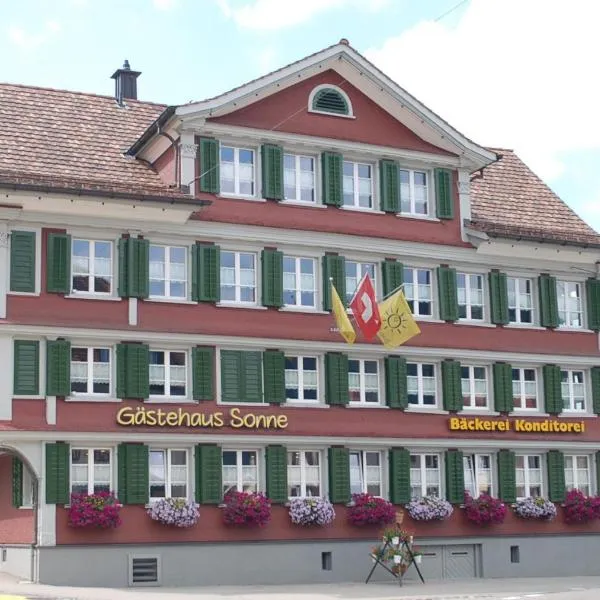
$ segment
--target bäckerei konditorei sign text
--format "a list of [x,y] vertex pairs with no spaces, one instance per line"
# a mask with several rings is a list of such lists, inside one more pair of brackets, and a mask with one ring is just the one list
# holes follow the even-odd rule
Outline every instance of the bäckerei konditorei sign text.
[[448,419],[448,426],[451,431],[492,432],[542,433],[556,433],[560,434],[569,433],[585,433],[585,421],[578,421],[558,419],[535,420],[514,418],[508,419],[497,419],[465,417],[452,417]]

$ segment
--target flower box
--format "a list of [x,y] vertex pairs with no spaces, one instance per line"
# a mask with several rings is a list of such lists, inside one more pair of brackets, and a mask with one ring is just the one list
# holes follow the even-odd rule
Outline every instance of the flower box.
[[492,524],[499,524],[504,521],[507,511],[506,505],[501,500],[494,498],[488,494],[482,494],[477,498],[473,498],[466,492],[465,497],[464,511],[468,520],[478,526],[484,526]]
[[357,526],[370,525],[383,525],[393,523],[396,517],[395,509],[392,503],[387,501],[382,498],[373,496],[369,494],[353,494],[351,504],[348,509],[347,516],[350,523]]
[[575,489],[567,492],[563,507],[563,511],[565,522],[571,524],[582,523],[586,523],[592,520],[600,518],[600,497],[596,496],[586,496],[579,490]]
[[68,508],[68,522],[69,526],[77,528],[93,528],[108,529],[117,527],[122,523],[119,513],[122,506],[118,501],[113,492],[99,492],[94,494],[79,494],[75,493],[71,495],[70,504]]
[[453,507],[448,501],[432,496],[425,496],[418,500],[414,500],[406,505],[406,509],[413,520],[422,521],[439,521],[444,520],[451,516],[453,512]]
[[557,510],[555,504],[541,497],[529,497],[517,501],[513,506],[513,510],[518,517],[525,519],[533,519],[549,521],[553,520],[557,514]]
[[198,521],[200,516],[199,509],[199,505],[194,502],[189,502],[185,499],[165,498],[152,503],[152,505],[146,510],[151,519],[166,525],[183,528],[193,527]]
[[313,497],[307,498],[293,498],[290,502],[289,513],[291,521],[296,525],[309,526],[313,525],[320,526],[330,525],[333,521],[335,517],[335,511],[331,502],[325,499]]
[[253,493],[245,492],[231,491],[224,497],[223,512],[223,520],[226,525],[249,526],[256,526],[261,527],[267,524],[271,518],[271,501],[263,494],[259,492]]

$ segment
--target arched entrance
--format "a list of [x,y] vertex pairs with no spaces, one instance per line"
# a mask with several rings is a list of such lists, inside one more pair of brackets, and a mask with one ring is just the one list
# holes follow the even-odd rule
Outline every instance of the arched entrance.
[[0,445],[0,573],[8,573],[23,579],[34,581],[36,572],[35,557],[35,549],[37,537],[37,513],[38,479],[27,458],[16,449]]

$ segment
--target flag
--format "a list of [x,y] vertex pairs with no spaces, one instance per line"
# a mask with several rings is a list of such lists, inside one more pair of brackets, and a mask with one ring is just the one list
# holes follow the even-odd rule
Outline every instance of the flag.
[[350,303],[350,307],[354,315],[357,324],[363,333],[364,337],[368,340],[372,339],[379,331],[381,324],[381,319],[374,288],[368,272],[364,276],[359,284],[355,293]]
[[381,327],[377,335],[386,348],[394,348],[401,345],[413,337],[419,334],[420,330],[413,316],[405,298],[402,290],[400,289],[388,298],[379,303],[379,311],[381,315]]
[[349,319],[344,306],[332,281],[331,283],[331,293],[332,309],[339,332],[348,344],[353,344],[356,338],[356,333]]

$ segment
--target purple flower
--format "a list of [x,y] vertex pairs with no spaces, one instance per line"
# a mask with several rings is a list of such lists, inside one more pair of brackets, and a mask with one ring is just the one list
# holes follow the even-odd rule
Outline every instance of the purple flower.
[[557,514],[556,506],[551,502],[541,497],[529,497],[517,501],[513,507],[516,515],[525,519],[553,520]]
[[299,525],[314,525],[323,526],[331,524],[335,517],[335,511],[333,505],[327,500],[320,498],[308,497],[310,498],[295,498],[291,500],[290,505],[289,513],[292,523]]
[[165,498],[152,503],[152,505],[147,509],[147,513],[152,519],[167,525],[171,525],[177,527],[185,528],[194,526],[198,521],[200,516],[199,509],[199,505],[194,502],[189,502],[185,499]]
[[422,521],[444,520],[451,516],[454,510],[452,506],[448,501],[432,496],[424,496],[423,498],[412,501],[405,506],[409,514],[413,520]]

